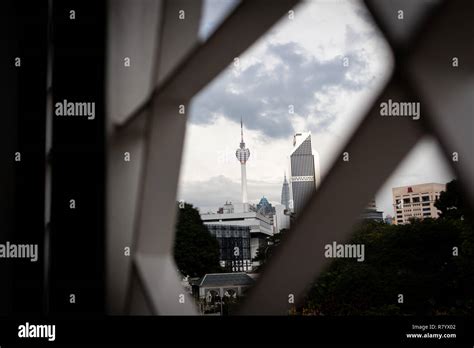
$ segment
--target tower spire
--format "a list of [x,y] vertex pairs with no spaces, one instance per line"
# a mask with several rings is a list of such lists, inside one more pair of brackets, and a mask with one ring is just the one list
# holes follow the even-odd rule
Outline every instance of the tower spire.
[[241,191],[242,195],[243,211],[247,211],[247,188],[246,167],[246,163],[249,158],[250,154],[249,149],[245,147],[245,144],[243,138],[243,121],[241,116],[241,140],[240,147],[236,151],[236,157],[241,165]]
[[289,191],[289,184],[287,180],[286,173],[286,171],[284,171],[284,179],[282,187],[281,200],[281,204],[284,205],[286,210],[290,209],[289,208],[289,198],[290,200]]

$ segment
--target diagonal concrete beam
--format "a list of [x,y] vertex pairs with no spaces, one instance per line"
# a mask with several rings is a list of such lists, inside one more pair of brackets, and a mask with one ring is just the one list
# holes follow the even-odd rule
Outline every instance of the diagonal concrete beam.
[[[394,77],[378,102],[391,98],[395,100],[420,100],[423,112],[423,121],[419,122],[407,120],[388,120],[379,116],[378,103],[376,103],[350,141],[346,149],[351,155],[351,163],[336,162],[319,191],[311,200],[291,233],[273,258],[264,274],[242,309],[242,314],[286,314],[289,308],[288,295],[295,295],[297,301],[301,301],[306,289],[323,269],[327,262],[324,256],[324,245],[333,241],[342,242],[349,238],[355,220],[366,203],[426,131],[433,131],[440,141],[450,163],[467,188],[471,205],[474,200],[474,186],[472,182],[474,163],[471,153],[473,146],[473,64],[474,55],[469,51],[472,28],[465,13],[473,13],[473,4],[460,1],[445,2],[438,9],[442,9],[443,16],[430,15],[424,22],[429,28],[413,25],[412,32],[397,31],[396,24],[384,19],[375,1],[367,0],[369,7],[393,48],[402,52],[396,55],[398,59]],[[453,54],[459,56],[464,65],[458,73],[453,73],[451,62],[452,56],[440,55],[437,49],[440,42],[447,45]],[[462,161],[458,165],[451,161],[451,151],[461,151]],[[418,19],[424,18],[431,8],[416,8]],[[405,4],[413,10],[413,6],[405,1],[396,1],[392,3]],[[452,40],[453,30],[460,39]],[[336,200],[335,197],[347,197],[345,201]],[[354,175],[357,180],[347,180]],[[378,165],[373,165],[375,159]]]
[[419,122],[408,118],[380,116],[379,104],[386,100],[411,100],[412,96],[406,94],[402,81],[392,80],[388,86],[374,105],[345,148],[349,155],[350,160],[345,162],[340,158],[335,163],[315,195],[310,200],[293,228],[284,239],[243,306],[241,314],[260,315],[286,315],[291,306],[288,300],[290,295],[294,296],[296,302],[301,302],[306,291],[328,262],[324,255],[325,245],[334,242],[342,243],[349,238],[360,213],[377,190],[392,173],[400,162],[425,133]]
[[[138,111],[149,110],[146,143],[138,219],[134,247],[136,253],[135,264],[144,285],[144,296],[138,297],[132,292],[128,299],[145,298],[153,304],[152,312],[156,314],[195,314],[192,300],[186,299],[183,304],[179,300],[183,293],[172,258],[176,216],[176,196],[186,124],[186,117],[179,112],[181,105],[186,108],[191,98],[201,90],[231,63],[234,57],[239,55],[261,36],[298,1],[294,0],[285,0],[276,2],[269,6],[266,0],[243,1],[206,42],[199,44],[189,52],[182,62],[175,69],[169,60],[182,53],[182,45],[176,44],[176,40],[182,41],[184,45],[189,45],[191,36],[197,33],[196,23],[189,29],[187,41],[182,35],[176,38],[177,24],[175,20],[165,20],[163,25],[159,59],[157,71],[157,86],[148,101],[140,107]],[[167,11],[174,13],[177,8],[175,1],[165,1],[164,18],[169,18]],[[126,127],[148,113],[141,113],[126,120],[121,127]],[[147,306],[143,302],[135,301],[135,308],[130,309],[132,313],[140,313],[139,309]],[[153,288],[146,290],[147,284]],[[166,291],[155,290],[160,288],[166,289]],[[152,291],[152,296],[145,296]]]
[[222,72],[232,61],[246,50],[276,23],[286,13],[300,2],[299,0],[282,0],[271,2],[271,7],[268,0],[243,0],[206,42],[198,44],[186,55],[188,56],[161,81],[153,91],[150,97],[135,110],[131,116],[115,125],[120,129],[134,121],[151,102],[156,95],[160,95],[168,99],[173,99],[178,101],[189,100]]
[[449,163],[462,183],[470,205],[474,208],[474,158],[472,154],[474,147],[474,54],[472,47],[472,39],[474,35],[471,18],[474,14],[474,1],[465,1],[452,0],[446,2],[441,16],[437,16],[431,23],[430,28],[426,32],[406,67],[406,74],[426,104],[432,117],[428,119],[431,130],[439,141]]

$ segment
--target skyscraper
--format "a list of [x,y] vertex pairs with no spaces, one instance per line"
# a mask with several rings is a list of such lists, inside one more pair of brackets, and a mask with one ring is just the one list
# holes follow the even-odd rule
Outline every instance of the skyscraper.
[[282,187],[281,199],[281,203],[288,211],[289,207],[290,199],[289,185],[286,176],[286,172],[284,176],[284,181]]
[[257,204],[256,209],[259,213],[268,217],[272,217],[275,213],[275,209],[269,202],[266,197],[262,197],[259,203]]
[[246,170],[246,163],[249,158],[250,154],[249,149],[245,148],[245,144],[243,138],[243,123],[241,118],[241,138],[240,147],[236,151],[236,157],[241,164],[241,196],[243,207],[243,211],[248,211],[247,185]]
[[300,213],[308,198],[312,195],[316,188],[316,180],[317,176],[315,172],[315,163],[312,151],[311,138],[311,132],[306,133],[298,133],[294,135],[293,145],[293,149],[290,155],[290,179],[292,199],[292,208],[294,213],[296,214]]
[[361,215],[361,219],[366,220],[370,220],[377,221],[381,222],[384,221],[383,216],[383,212],[378,210],[377,207],[376,203],[375,198],[373,198],[364,209]]

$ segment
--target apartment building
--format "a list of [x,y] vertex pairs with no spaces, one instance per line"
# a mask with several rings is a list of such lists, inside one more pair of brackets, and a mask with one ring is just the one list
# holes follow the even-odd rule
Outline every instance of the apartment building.
[[393,203],[395,214],[395,225],[408,223],[410,219],[438,218],[438,211],[434,205],[437,198],[439,198],[441,191],[446,191],[446,185],[437,183],[428,183],[422,184],[392,188]]

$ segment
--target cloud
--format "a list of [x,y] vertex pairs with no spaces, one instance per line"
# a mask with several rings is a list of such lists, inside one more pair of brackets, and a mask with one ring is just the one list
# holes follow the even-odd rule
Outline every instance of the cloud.
[[362,20],[369,23],[373,24],[373,19],[371,14],[367,8],[366,6],[356,6],[354,9],[354,13]]
[[[236,70],[232,64],[197,96],[193,100],[186,137],[178,198],[194,204],[204,210],[217,208],[227,201],[240,202],[240,168],[235,156],[235,150],[240,140],[239,128],[240,118],[244,118],[245,130],[245,140],[252,154],[247,166],[249,201],[256,202],[264,195],[272,202],[280,201],[282,173],[287,169],[292,136],[297,131],[311,131],[313,135],[313,147],[319,152],[321,172],[324,175],[343,144],[365,112],[365,106],[382,86],[389,73],[392,62],[390,51],[376,29],[367,19],[371,16],[355,1],[333,2],[311,1],[297,9],[295,20],[282,20],[240,57],[240,68]],[[209,34],[222,17],[224,10],[213,5],[221,5],[220,0],[214,0],[206,4],[207,27],[205,31]],[[382,189],[383,195],[379,193],[377,203],[383,208],[390,208],[390,189]],[[345,57],[349,59],[349,66],[344,68],[343,61]],[[289,113],[288,105],[294,105],[294,114]]]
[[[333,95],[337,91],[359,91],[367,86],[370,81],[367,58],[362,51],[351,50],[344,56],[340,55],[324,60],[317,57],[296,42],[291,41],[285,43],[267,42],[262,58],[253,62],[237,73],[230,68],[202,92],[193,104],[191,122],[198,124],[211,124],[220,116],[238,122],[242,117],[247,128],[260,131],[264,136],[272,138],[286,138],[295,133],[293,117],[313,118],[314,133],[325,129],[334,121],[336,114],[322,104],[317,95]],[[349,28],[347,33],[352,41],[357,35]],[[350,63],[348,67],[343,66],[343,57],[348,58]],[[294,105],[294,114],[289,114],[289,105]]]
[[[223,175],[219,175],[209,178],[208,180],[181,182],[179,198],[200,208],[203,212],[207,210],[215,210],[227,201],[235,203],[241,202],[241,186],[240,181],[235,181]],[[258,181],[259,180],[248,180],[248,185],[249,201],[256,204],[264,195],[272,204],[279,203],[282,183]]]
[[221,205],[227,201],[232,201],[236,202],[240,196],[240,183],[234,181],[222,175],[209,178],[209,180],[198,181],[194,181],[183,183],[183,186],[181,190],[184,194],[178,199],[182,199],[185,201],[200,207],[215,207],[220,204]]

